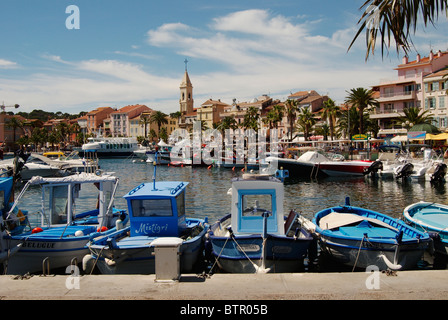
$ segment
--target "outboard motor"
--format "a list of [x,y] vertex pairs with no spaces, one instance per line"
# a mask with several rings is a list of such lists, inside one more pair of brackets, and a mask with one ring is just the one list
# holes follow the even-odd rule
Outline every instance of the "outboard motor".
[[405,164],[399,167],[396,172],[396,178],[406,178],[410,176],[413,172],[414,167],[412,163],[405,163]]
[[378,173],[379,170],[383,170],[383,165],[382,161],[378,160],[376,160],[367,168],[365,168],[363,174],[365,175],[370,174],[368,173],[374,174]]
[[445,177],[447,173],[447,165],[444,163],[437,163],[437,165],[433,173],[430,178],[430,182],[433,183],[444,181]]

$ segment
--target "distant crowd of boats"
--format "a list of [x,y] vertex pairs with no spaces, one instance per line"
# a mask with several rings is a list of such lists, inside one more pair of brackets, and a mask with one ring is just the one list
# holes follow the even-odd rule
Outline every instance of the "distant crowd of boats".
[[[161,259],[159,248],[178,248],[173,264],[178,263],[179,273],[190,273],[199,271],[241,273],[292,272],[302,271],[305,258],[314,259],[318,252],[327,254],[331,259],[356,269],[374,266],[380,270],[404,270],[417,268],[425,253],[448,255],[448,207],[442,204],[419,202],[404,209],[401,221],[370,209],[352,206],[348,197],[343,205],[327,208],[313,214],[312,221],[293,209],[284,208],[284,184],[270,173],[245,173],[233,179],[230,191],[231,211],[223,213],[218,221],[209,223],[208,219],[191,218],[186,216],[188,181],[157,181],[157,166],[154,166],[154,180],[137,185],[125,195],[127,208],[115,209],[114,202],[119,179],[110,173],[100,171],[75,173],[69,176],[47,178],[35,176],[30,179],[17,197],[13,196],[14,177],[5,177],[0,179],[0,202],[2,206],[0,237],[0,264],[5,274],[39,273],[79,264],[85,273],[98,272],[105,274],[142,274],[157,273],[157,259]],[[42,186],[40,218],[33,226],[28,212],[21,210],[20,200],[30,185]],[[97,200],[95,205],[82,212],[76,211],[77,205],[86,199],[82,192]]]

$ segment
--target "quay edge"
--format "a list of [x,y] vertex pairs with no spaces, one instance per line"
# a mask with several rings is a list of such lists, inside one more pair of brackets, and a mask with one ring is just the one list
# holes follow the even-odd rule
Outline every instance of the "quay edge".
[[[0,300],[9,300],[125,300],[203,300],[324,300],[448,300],[448,270],[419,270],[417,271],[400,271],[394,274],[357,272],[351,273],[295,273],[273,274],[214,274],[208,277],[199,277],[194,274],[181,275],[180,281],[168,282],[155,282],[155,275],[85,275],[74,277],[69,275],[37,276],[16,279],[10,275],[0,275]],[[77,280],[80,288],[75,288]],[[379,278],[370,278],[375,274]]]

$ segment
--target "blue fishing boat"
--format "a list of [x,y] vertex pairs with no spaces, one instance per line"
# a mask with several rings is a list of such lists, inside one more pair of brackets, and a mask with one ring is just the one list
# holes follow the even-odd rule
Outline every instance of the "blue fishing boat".
[[439,253],[446,255],[448,254],[448,206],[440,203],[427,202],[421,201],[408,206],[404,209],[403,214],[405,221],[412,226],[429,234],[434,240],[434,250]]
[[176,181],[157,181],[151,183],[143,183],[128,192],[124,197],[126,199],[130,216],[130,225],[126,228],[104,237],[92,240],[89,246],[90,254],[85,257],[83,264],[84,270],[89,273],[96,264],[102,274],[155,274],[155,246],[157,242],[164,241],[180,242],[180,271],[186,273],[194,271],[196,264],[202,259],[204,246],[204,237],[208,229],[207,219],[187,218],[185,208],[185,194],[188,182]]
[[245,174],[242,178],[233,178],[231,192],[232,196],[231,212],[211,226],[209,233],[209,254],[213,257],[220,268],[226,272],[237,273],[293,272],[301,269],[309,247],[313,239],[309,233],[300,226],[297,219],[299,215],[292,210],[286,219],[283,208],[284,186],[280,180],[268,175],[257,175]]
[[347,196],[345,205],[333,207],[322,210],[315,214],[313,221],[315,227],[314,234],[318,237],[321,250],[336,260],[355,269],[360,268],[365,269],[370,266],[375,266],[382,270],[401,270],[415,268],[421,259],[431,240],[428,234],[411,227],[402,221],[368,209],[351,206]]
[[[21,229],[18,233],[15,229],[3,228],[1,236],[1,254],[8,254],[4,262],[4,268],[7,274],[19,274],[43,272],[47,273],[58,268],[65,268],[73,264],[80,263],[82,259],[89,251],[87,245],[91,237],[100,237],[119,229],[129,220],[125,210],[118,210],[113,207],[113,203],[118,184],[118,178],[108,174],[103,174],[86,173],[82,173],[60,178],[45,178],[37,176],[28,181],[15,201],[13,206],[5,214],[4,224],[15,220]],[[32,222],[28,214],[25,226],[22,222],[20,215],[15,214],[18,204],[30,186],[40,186],[42,190],[41,199],[40,219]],[[83,206],[88,208],[81,210]]]

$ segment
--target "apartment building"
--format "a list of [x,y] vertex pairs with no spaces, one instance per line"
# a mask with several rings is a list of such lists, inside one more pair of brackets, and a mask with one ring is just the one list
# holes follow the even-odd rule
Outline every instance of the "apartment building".
[[[382,80],[379,85],[373,86],[373,90],[379,92],[379,98],[377,99],[379,106],[370,117],[372,119],[377,119],[380,127],[379,135],[385,136],[400,133],[405,133],[407,130],[395,124],[396,119],[403,115],[403,109],[411,107],[425,108],[424,87],[424,80],[428,76],[435,73],[444,68],[448,65],[448,52],[443,52],[439,51],[435,54],[431,51],[427,57],[422,57],[418,53],[415,60],[409,61],[407,56],[404,57],[401,64],[396,68],[397,72],[397,79],[391,80]],[[436,106],[430,104],[435,102],[432,99],[427,101],[429,110],[432,105],[434,110]],[[431,82],[429,77],[427,83]]]
[[434,120],[433,124],[437,127],[442,131],[448,130],[448,113],[447,115],[448,101],[447,91],[448,89],[448,69],[446,68],[431,74],[424,77],[423,82],[424,109],[430,111],[433,115]]
[[148,107],[144,105],[129,105],[111,113],[110,114],[110,118],[111,120],[110,125],[111,135],[114,137],[122,136],[127,137],[131,136],[130,129],[130,119],[132,119],[144,112],[150,112],[153,110]]
[[87,133],[97,133],[101,128],[101,132],[103,128],[103,120],[107,118],[112,112],[117,111],[110,107],[100,107],[96,109],[87,113],[86,116],[86,125]]
[[204,121],[206,128],[213,129],[213,123],[218,123],[221,119],[219,114],[223,113],[225,108],[231,107],[230,105],[221,101],[220,99],[216,100],[209,99],[201,105],[201,108],[196,109],[196,120],[200,121]]

